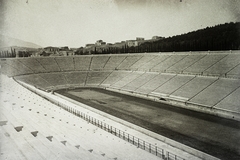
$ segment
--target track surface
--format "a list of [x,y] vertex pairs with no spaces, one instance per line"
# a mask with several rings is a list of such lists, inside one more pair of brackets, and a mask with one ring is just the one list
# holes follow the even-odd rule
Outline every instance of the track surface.
[[225,119],[214,116],[196,112],[160,103],[150,101],[109,91],[101,89],[91,88],[81,88],[83,89],[65,90],[59,90],[58,93],[83,103],[95,108],[132,123],[179,142],[187,145],[222,159],[240,159],[240,123],[235,121]]

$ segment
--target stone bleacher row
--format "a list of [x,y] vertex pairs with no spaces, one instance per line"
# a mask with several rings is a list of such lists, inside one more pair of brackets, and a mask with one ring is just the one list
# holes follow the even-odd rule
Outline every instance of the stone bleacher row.
[[83,71],[106,70],[124,70],[153,72],[168,73],[182,74],[201,75],[223,77],[240,78],[240,51],[227,51],[225,52],[193,52],[171,53],[158,53],[132,54],[98,55],[81,56],[65,57],[52,57],[30,58],[25,58],[11,59],[6,61],[2,65],[7,75],[12,76],[27,74],[40,73],[44,73],[66,71]]
[[239,113],[240,111],[238,105],[240,102],[239,98],[237,98],[240,92],[240,84],[238,79],[221,78],[217,77],[203,76],[186,75],[166,73],[156,73],[136,71],[96,71],[82,72],[78,71],[76,72],[65,72],[51,73],[24,75],[15,77],[15,79],[29,84],[45,90],[51,90],[69,87],[90,87],[113,88],[134,93],[138,93],[143,95],[159,97],[160,98],[171,98],[177,100],[210,107],[218,108]]
[[74,115],[58,107],[50,102],[21,86],[11,79],[5,78],[1,76],[0,87],[1,97],[0,102],[1,106],[0,111],[0,128],[1,150],[0,159],[85,159],[104,159],[159,159],[159,158],[146,152],[142,152],[142,150],[118,138],[111,134],[106,132]]
[[123,91],[166,99],[172,99],[183,102],[194,104],[211,108],[215,108],[236,113],[240,112],[238,105],[240,102],[238,96],[240,92],[240,85],[239,81],[240,75],[240,51],[228,52],[202,52],[164,53],[152,54],[148,53],[144,54],[96,55],[67,57],[27,58],[10,59],[2,63],[3,71],[10,76],[15,76],[16,79],[35,86],[42,89],[48,90],[71,87],[84,87],[82,86],[112,88]]

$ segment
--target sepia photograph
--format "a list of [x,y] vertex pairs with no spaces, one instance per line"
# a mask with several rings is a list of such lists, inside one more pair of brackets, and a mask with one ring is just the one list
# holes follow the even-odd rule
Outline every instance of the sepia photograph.
[[240,160],[240,0],[0,0],[0,160]]

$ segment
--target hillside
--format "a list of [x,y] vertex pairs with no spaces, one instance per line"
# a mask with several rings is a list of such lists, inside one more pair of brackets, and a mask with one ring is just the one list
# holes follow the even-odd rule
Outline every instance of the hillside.
[[0,35],[0,48],[2,48],[14,46],[24,47],[31,48],[40,48],[42,47],[38,45],[33,43],[24,41],[22,40],[9,37],[8,36]]
[[15,57],[17,52],[19,53],[19,56],[23,57],[27,57],[39,51],[39,47],[40,48],[42,47],[38,45],[30,42],[28,42],[21,40],[17,39],[2,35],[0,35],[0,58]]
[[171,37],[160,40],[155,42],[149,43],[145,43],[136,48],[133,48],[136,50],[130,50],[133,52],[137,50],[138,51],[143,52],[141,51],[154,52],[159,51],[163,52],[174,51],[205,51],[209,50],[213,51],[220,50],[236,50],[240,49],[240,22],[236,22],[238,23],[227,23],[218,25],[211,27],[209,27],[195,31],[184,34]]

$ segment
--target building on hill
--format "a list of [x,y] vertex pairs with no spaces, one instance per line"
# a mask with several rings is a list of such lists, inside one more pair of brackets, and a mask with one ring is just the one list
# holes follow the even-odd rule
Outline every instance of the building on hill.
[[65,47],[62,47],[58,50],[63,51],[68,51],[69,50],[68,46],[63,46]]
[[97,40],[99,41],[96,41],[95,45],[99,46],[104,45],[107,43],[102,40]]
[[45,46],[44,51],[50,52],[59,51],[59,48],[58,47],[54,47],[48,46],[50,47],[46,47]]
[[136,40],[139,41],[144,41],[144,38],[138,37],[136,37]]
[[94,46],[94,44],[86,44],[85,48],[86,46],[86,48],[90,48]]
[[140,45],[139,41],[133,40],[127,40],[126,42],[128,47],[136,47],[136,46]]
[[72,50],[69,50],[65,51],[59,51],[61,57],[62,56],[70,56],[75,55],[74,51]]
[[134,47],[138,46],[143,43],[145,42],[144,38],[138,37],[136,37],[136,40],[126,40],[126,43],[128,47]]
[[159,36],[153,36],[152,39],[155,40],[163,39],[163,37]]
[[25,52],[25,55],[24,56],[28,55],[26,56],[29,57],[33,56],[38,55],[39,51],[35,51],[37,50],[33,51],[29,51]]

